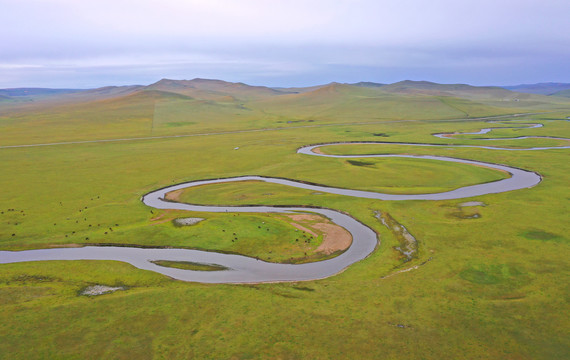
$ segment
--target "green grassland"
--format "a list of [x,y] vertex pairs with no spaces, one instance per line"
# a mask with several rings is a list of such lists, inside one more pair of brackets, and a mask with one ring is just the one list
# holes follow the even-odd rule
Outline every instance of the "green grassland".
[[[380,243],[374,253],[335,276],[323,280],[292,283],[233,285],[210,285],[178,281],[122,263],[107,261],[57,261],[0,265],[0,359],[179,359],[196,358],[255,359],[353,358],[398,359],[556,359],[570,358],[569,325],[569,232],[568,149],[536,151],[503,151],[467,148],[355,144],[323,148],[325,152],[347,154],[382,153],[432,154],[504,164],[537,171],[544,179],[534,188],[467,199],[439,201],[382,201],[319,193],[264,183],[217,184],[190,189],[181,194],[183,202],[211,204],[286,204],[321,206],[346,212],[377,231]],[[187,181],[244,175],[276,176],[334,186],[394,193],[435,192],[504,178],[505,174],[485,168],[412,159],[333,159],[296,154],[296,148],[307,144],[346,141],[375,141],[481,145],[468,135],[438,140],[431,133],[476,131],[481,128],[542,122],[544,128],[495,130],[486,137],[541,136],[570,137],[570,103],[565,99],[530,95],[517,101],[496,100],[499,92],[445,88],[431,94],[424,88],[400,86],[391,91],[366,88],[357,90],[337,85],[297,94],[276,95],[266,90],[214,84],[199,92],[185,83],[176,94],[170,82],[142,92],[91,101],[35,104],[33,108],[7,106],[0,117],[0,146],[7,145],[252,130],[278,127],[283,129],[185,137],[0,149],[0,251],[91,244],[121,244],[193,248],[244,254],[282,263],[315,250],[321,240],[299,244],[295,230],[282,215],[193,213],[152,209],[140,203],[141,196],[154,189]],[[375,210],[387,213],[418,239],[418,256],[408,262],[396,249],[400,241],[375,216]],[[565,141],[546,139],[487,141],[484,145],[519,147],[563,145]],[[113,293],[88,297],[79,294],[85,287],[96,284],[126,288]],[[472,117],[519,113],[539,114],[500,118],[505,124],[490,124]],[[193,226],[175,227],[171,219],[192,216],[206,219]],[[460,207],[465,201],[481,201],[486,206]]]

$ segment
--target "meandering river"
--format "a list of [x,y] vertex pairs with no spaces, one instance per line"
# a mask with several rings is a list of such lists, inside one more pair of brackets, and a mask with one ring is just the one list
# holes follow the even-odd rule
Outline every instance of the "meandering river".
[[[423,155],[404,155],[388,154],[366,155],[331,155],[314,152],[316,148],[324,146],[340,146],[347,143],[329,143],[306,146],[296,150],[301,155],[342,158],[387,157],[410,158],[459,163],[485,167],[508,172],[511,177],[493,182],[468,186],[445,192],[426,194],[397,195],[332,187],[280,178],[253,176],[243,176],[230,178],[203,180],[174,185],[148,193],[141,198],[145,205],[159,209],[171,209],[206,212],[229,212],[233,213],[254,212],[269,212],[288,213],[309,211],[325,216],[351,233],[353,240],[352,245],[342,254],[332,259],[304,264],[284,264],[270,263],[246,256],[185,249],[156,249],[102,246],[92,246],[77,248],[65,248],[19,251],[0,251],[0,263],[11,263],[33,261],[64,260],[112,260],[126,262],[138,268],[157,272],[179,280],[209,283],[248,283],[313,280],[331,276],[342,271],[352,264],[365,258],[373,252],[378,243],[377,235],[373,230],[346,214],[330,209],[298,207],[246,206],[233,206],[229,207],[185,204],[165,200],[165,193],[196,186],[218,183],[253,180],[262,181],[327,193],[363,198],[400,201],[409,200],[440,200],[457,199],[517,190],[532,187],[540,183],[542,177],[534,172],[508,166],[458,158]],[[220,265],[228,269],[217,271],[193,271],[160,266],[150,262],[157,260],[182,261]],[[383,144],[413,146],[451,146],[448,145],[376,142],[364,142],[360,144]],[[524,150],[470,145],[453,145],[457,147],[475,147],[498,150]],[[536,150],[570,148],[570,146],[560,146],[523,149]],[[456,134],[433,134],[438,137],[447,138]],[[473,134],[487,134],[492,129],[484,129]]]

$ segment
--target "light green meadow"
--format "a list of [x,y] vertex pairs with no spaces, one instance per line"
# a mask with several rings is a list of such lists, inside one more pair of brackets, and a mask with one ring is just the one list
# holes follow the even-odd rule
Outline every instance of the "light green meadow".
[[[533,151],[504,151],[467,148],[356,144],[322,148],[332,154],[398,153],[439,155],[504,164],[539,172],[544,180],[534,188],[464,199],[440,201],[384,201],[352,198],[254,182],[203,186],[185,191],[181,200],[199,204],[279,204],[321,206],[346,212],[378,232],[379,244],[374,253],[335,276],[318,281],[244,285],[208,285],[178,281],[116,261],[51,261],[0,265],[0,359],[263,359],[561,359],[570,357],[569,326],[569,229],[568,149]],[[570,137],[568,102],[520,104],[486,100],[385,94],[367,89],[347,95],[341,91],[332,96],[335,106],[327,106],[326,97],[297,95],[230,102],[161,98],[151,107],[142,95],[131,101],[103,100],[103,109],[92,103],[6,112],[0,119],[0,145],[139,137],[274,128],[283,129],[199,136],[0,149],[0,250],[18,250],[90,244],[121,244],[191,248],[242,254],[280,263],[312,255],[322,238],[310,244],[295,241],[298,233],[281,214],[219,214],[156,210],[141,204],[141,196],[160,187],[194,180],[247,175],[282,177],[332,186],[392,193],[432,193],[505,178],[505,174],[486,168],[417,159],[333,159],[296,154],[296,149],[307,144],[347,141],[379,141],[477,145],[483,143],[466,135],[450,139],[436,139],[431,133],[476,131],[482,128],[525,123],[543,123],[543,129],[500,129],[482,137],[507,137],[528,135]],[[375,216],[375,210],[387,213],[418,239],[418,256],[408,263],[396,248],[399,240]],[[565,145],[561,139],[493,140],[493,146],[520,147]],[[96,284],[125,287],[120,291],[98,296],[81,296],[83,288]],[[535,111],[540,114],[501,118],[502,124],[490,124],[472,117],[509,114]],[[180,217],[200,217],[206,220],[192,226],[176,227],[171,220]],[[481,201],[485,206],[461,207],[466,201]]]

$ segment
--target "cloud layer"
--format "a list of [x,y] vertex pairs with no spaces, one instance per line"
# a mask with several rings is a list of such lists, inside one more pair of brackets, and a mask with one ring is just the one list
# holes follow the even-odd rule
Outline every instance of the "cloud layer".
[[113,84],[150,83],[163,77],[178,78],[209,77],[271,85],[306,85],[331,81],[368,81],[389,82],[410,78],[447,82],[468,82],[474,84],[502,84],[547,81],[570,81],[570,23],[566,20],[570,10],[569,1],[547,0],[494,1],[406,0],[371,1],[357,0],[287,0],[210,0],[206,1],[186,0],[105,0],[93,1],[59,0],[0,0],[2,30],[0,34],[0,87],[32,86],[89,87]]

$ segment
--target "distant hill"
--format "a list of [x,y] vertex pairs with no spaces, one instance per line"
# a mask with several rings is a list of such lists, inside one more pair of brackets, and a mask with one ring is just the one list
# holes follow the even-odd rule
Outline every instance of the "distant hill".
[[350,84],[331,83],[313,90],[295,94],[282,95],[268,98],[248,104],[251,108],[260,109],[266,114],[275,113],[301,121],[329,121],[334,118],[338,121],[362,121],[387,118],[398,119],[442,118],[459,118],[518,112],[512,106],[525,106],[526,102],[518,100],[519,96],[537,96],[539,95],[520,94],[500,88],[482,88],[465,85],[444,85],[427,82],[404,81],[398,83],[381,86],[366,86]]
[[[340,83],[332,82],[332,83],[313,86],[305,87],[301,87],[279,88],[275,88],[273,89],[288,93],[306,93],[336,84],[338,85]],[[366,82],[362,82],[354,83],[346,83],[342,85],[347,85],[361,87],[376,88],[380,87],[385,86],[385,84],[372,82]]]
[[207,79],[179,80],[163,79],[150,85],[110,86],[85,90],[45,89],[32,91],[8,89],[0,90],[0,112],[2,119],[19,119],[10,122],[12,133],[2,132],[5,143],[10,144],[16,133],[36,143],[93,138],[105,138],[191,134],[242,129],[258,129],[291,126],[312,126],[322,124],[370,122],[390,120],[460,119],[549,110],[568,109],[570,97],[566,90],[551,96],[515,92],[499,87],[481,87],[464,84],[441,84],[425,81],[402,81],[386,85],[370,82],[350,84],[334,82],[317,86],[293,88],[274,88]]
[[279,96],[265,99],[259,103],[268,104],[273,104],[286,107],[299,105],[302,106],[331,105],[329,104],[339,103],[351,97],[360,95],[365,96],[373,96],[378,90],[333,82],[329,84],[307,88],[305,88],[305,91],[300,91],[288,94],[282,94]]
[[386,85],[386,84],[371,82],[367,82],[363,81],[358,83],[348,84],[350,85],[362,87],[373,87],[371,88],[378,87],[382,87]]
[[0,100],[4,104],[12,105],[17,107],[24,106],[48,106],[69,103],[83,103],[112,98],[119,96],[127,95],[143,87],[136,85],[134,86],[110,86],[93,89],[62,89],[40,88],[24,88],[0,89]]
[[163,79],[146,87],[146,89],[167,91],[185,95],[200,99],[221,101],[226,100],[230,101],[235,99],[248,100],[258,99],[283,94],[283,91],[263,86],[253,86],[242,83],[235,83],[218,80],[196,78],[191,80],[179,80]]
[[273,87],[272,89],[276,90],[282,93],[295,94],[299,93],[303,93],[313,91],[326,86],[330,84],[321,84],[323,85],[319,85],[304,87]]
[[132,92],[125,95],[114,98],[115,100],[126,101],[132,100],[141,101],[172,100],[193,100],[193,98],[189,96],[173,92],[164,91],[158,90],[153,90],[143,89],[138,91]]
[[[570,83],[556,83],[551,82],[547,83],[525,84],[510,86],[503,86],[503,88],[510,90],[525,93],[545,95],[554,95],[559,92],[570,89]],[[555,96],[560,96],[559,94]]]
[[392,93],[415,95],[448,96],[464,98],[473,100],[492,99],[500,99],[509,100],[517,98],[525,98],[529,96],[510,91],[500,87],[488,86],[475,86],[464,84],[440,84],[427,81],[416,81],[407,80],[386,85],[379,88],[380,90]]
[[569,97],[570,97],[570,89],[565,90],[559,91],[557,92],[552,94],[552,96]]
[[104,97],[120,95],[125,95],[144,88],[144,86],[136,85],[130,86],[109,86],[98,88],[81,91],[81,95],[87,95],[100,97]]
[[[87,90],[26,88],[16,89],[0,89],[0,103],[3,111],[30,111],[34,108],[40,110],[71,105],[128,108],[133,104],[160,103],[163,108],[165,102],[180,101],[185,102],[185,112],[205,114],[214,119],[214,113],[250,117],[256,110],[277,118],[299,114],[298,108],[303,108],[305,119],[348,118],[359,112],[364,119],[372,115],[390,113],[395,116],[420,118],[423,114],[417,114],[409,107],[414,102],[424,102],[434,109],[433,113],[441,117],[479,116],[494,113],[515,112],[514,108],[539,109],[554,103],[565,104],[570,96],[566,90],[555,92],[555,96],[546,96],[512,91],[501,87],[489,86],[473,86],[466,84],[440,84],[432,82],[407,80],[389,84],[370,82],[361,82],[350,84],[336,82],[308,87],[274,88],[209,79],[196,78],[191,80],[162,79],[150,85],[110,86]],[[367,116],[363,115],[362,107],[368,109]]]
[[499,89],[503,91],[505,90],[498,87],[494,87],[486,86],[484,87],[468,85],[469,84],[442,84],[426,81],[419,81],[405,80],[398,82],[382,86],[383,91],[384,90],[396,92],[405,92],[409,90],[424,90],[445,92],[454,91],[479,91],[484,90],[486,91],[491,90],[493,91]]
[[0,89],[0,96],[7,97],[35,96],[42,95],[57,95],[66,94],[83,91],[79,89],[62,89],[40,88],[12,88],[8,89]]

